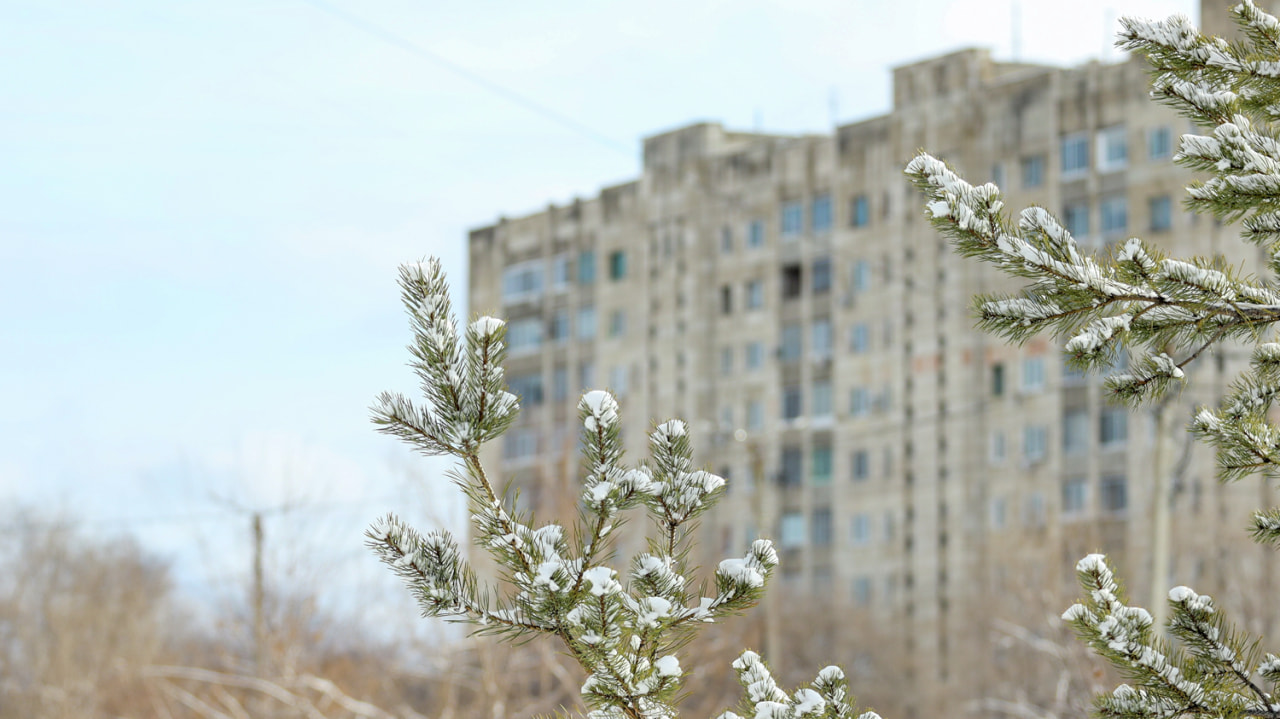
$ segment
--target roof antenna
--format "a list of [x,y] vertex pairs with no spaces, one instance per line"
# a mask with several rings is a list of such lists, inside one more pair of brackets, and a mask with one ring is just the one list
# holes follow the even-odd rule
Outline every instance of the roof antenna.
[[1022,51],[1021,45],[1022,41],[1021,32],[1021,4],[1019,0],[1012,0],[1011,5],[1011,39],[1012,59],[1016,62],[1020,62]]
[[1116,15],[1114,7],[1109,6],[1105,12],[1105,20],[1103,38],[1102,59],[1105,63],[1112,57],[1114,48],[1114,27],[1116,23]]

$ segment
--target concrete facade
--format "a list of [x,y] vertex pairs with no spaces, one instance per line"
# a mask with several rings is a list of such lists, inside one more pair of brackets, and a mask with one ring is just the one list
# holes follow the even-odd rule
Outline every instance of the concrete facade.
[[[1194,178],[1170,161],[1190,123],[1149,99],[1143,62],[1061,68],[995,62],[982,50],[966,50],[894,69],[892,112],[820,135],[786,136],[733,132],[711,122],[690,125],[644,139],[642,177],[581,201],[471,231],[470,310],[506,317],[513,333],[508,373],[525,406],[517,427],[484,458],[499,476],[521,489],[526,505],[564,516],[555,506],[576,484],[576,400],[584,389],[606,387],[618,394],[629,458],[646,456],[646,435],[656,420],[687,418],[698,460],[730,479],[731,491],[703,526],[704,566],[741,553],[756,534],[770,535],[781,548],[781,592],[873,614],[896,629],[910,659],[906,681],[929,687],[910,708],[915,716],[939,715],[944,697],[983,691],[1000,667],[974,660],[990,642],[988,615],[1003,603],[1024,604],[1043,590],[1059,612],[1075,597],[1073,566],[1086,553],[1100,550],[1115,558],[1140,603],[1148,592],[1154,423],[1149,412],[1130,413],[1107,405],[1098,378],[1077,376],[1064,367],[1059,342],[1041,337],[1017,348],[973,329],[972,296],[1018,286],[984,266],[955,256],[924,218],[922,200],[901,173],[919,147],[950,162],[971,182],[994,181],[1006,191],[1006,206],[1045,205],[1097,253],[1135,234],[1175,254],[1226,254],[1237,263],[1259,260],[1230,228],[1181,210],[1182,189]],[[1155,583],[1221,587],[1253,570],[1268,584],[1271,575],[1251,549],[1243,570],[1233,565],[1250,511],[1269,502],[1264,484],[1217,485],[1210,451],[1197,446],[1173,475],[1173,565]],[[1229,350],[1201,361],[1174,410],[1179,428],[1192,405],[1220,394],[1240,356]],[[634,539],[623,538],[623,554],[642,548]],[[1172,442],[1180,461],[1186,440]]]

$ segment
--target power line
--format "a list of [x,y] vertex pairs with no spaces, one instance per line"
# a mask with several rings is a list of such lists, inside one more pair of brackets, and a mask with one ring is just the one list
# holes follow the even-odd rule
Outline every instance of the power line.
[[[180,514],[164,514],[136,517],[121,516],[111,517],[28,519],[0,524],[0,533],[12,532],[25,527],[54,527],[64,523],[67,527],[83,526],[135,528],[151,525],[184,524],[203,522],[240,522],[243,512],[230,509]],[[338,513],[367,510],[371,505],[402,501],[403,497],[389,495],[381,497],[368,497],[350,500],[333,500],[285,505],[262,510],[263,514],[281,513],[285,510],[298,510],[305,514]]]
[[301,0],[305,3],[361,31],[429,62],[508,101],[627,156],[634,157],[633,152],[622,144],[574,119],[507,87],[492,81],[454,62],[403,37],[321,0]]

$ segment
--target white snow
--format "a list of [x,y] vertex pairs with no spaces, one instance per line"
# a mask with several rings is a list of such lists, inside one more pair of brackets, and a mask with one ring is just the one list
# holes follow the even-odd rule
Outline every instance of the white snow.
[[772,567],[777,565],[778,561],[778,556],[773,544],[770,540],[761,538],[754,540],[751,547],[751,554],[756,557],[765,567]]
[[1117,332],[1128,331],[1132,318],[1131,314],[1126,313],[1120,315],[1101,318],[1090,323],[1077,335],[1068,341],[1063,348],[1068,352],[1081,354],[1086,356],[1096,354]]
[[472,322],[470,326],[471,330],[481,338],[489,337],[505,326],[505,322],[501,319],[490,316],[483,316]]
[[829,665],[820,671],[817,678],[819,682],[831,684],[845,679],[844,671],[839,667],[834,665]]
[[637,628],[658,628],[661,619],[671,616],[670,615],[672,604],[669,600],[661,597],[648,597],[638,601],[636,623]]
[[588,416],[584,420],[584,426],[590,431],[595,431],[601,427],[612,427],[618,423],[618,405],[615,398],[608,392],[601,390],[594,390],[584,394],[579,404],[579,409],[586,412]]
[[1088,572],[1109,572],[1105,562],[1105,555],[1095,553],[1088,555],[1080,560],[1076,566],[1076,570],[1081,573]]
[[616,594],[622,589],[619,583],[614,579],[615,573],[613,569],[603,566],[596,566],[583,571],[583,578],[591,584],[590,592],[596,596],[602,596]]
[[674,419],[658,425],[655,429],[654,434],[655,439],[660,439],[664,441],[670,441],[678,437],[686,436],[687,432],[687,426],[683,421]]
[[614,488],[613,484],[607,480],[603,480],[589,489],[589,497],[591,502],[597,504],[603,502]]
[[764,576],[760,571],[749,565],[747,559],[736,558],[724,559],[719,563],[717,572],[729,578],[736,583],[745,584],[750,587],[761,587],[764,583]]
[[1186,379],[1183,371],[1166,353],[1161,353],[1152,358],[1155,363],[1157,371],[1162,374],[1178,379]]
[[1161,271],[1169,279],[1191,285],[1212,293],[1225,300],[1233,302],[1236,298],[1236,294],[1230,281],[1224,273],[1214,270],[1197,267],[1192,264],[1176,260],[1166,259],[1161,264]]
[[681,668],[677,657],[673,655],[666,655],[656,660],[653,665],[659,677],[678,677],[681,673]]
[[806,688],[802,688],[795,691],[793,698],[795,711],[800,717],[822,713],[826,707],[826,703],[820,694],[812,689]]

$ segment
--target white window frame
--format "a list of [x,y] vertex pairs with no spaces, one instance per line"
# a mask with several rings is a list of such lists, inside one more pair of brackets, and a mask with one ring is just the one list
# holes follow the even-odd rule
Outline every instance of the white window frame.
[[1099,172],[1112,172],[1124,169],[1128,163],[1128,144],[1127,127],[1123,124],[1117,124],[1098,130],[1096,148],[1097,155],[1096,162]]
[[[1089,174],[1089,133],[1081,131],[1064,135],[1060,140],[1059,151],[1061,163],[1061,174],[1063,178],[1076,178]],[[1074,162],[1083,159],[1083,165]],[[1070,155],[1068,151],[1069,145],[1071,149]]]

